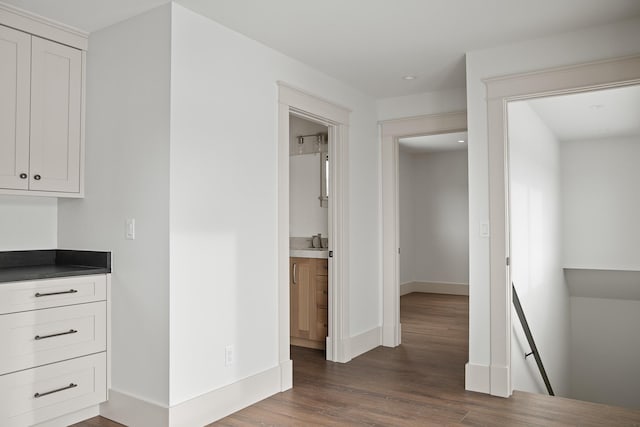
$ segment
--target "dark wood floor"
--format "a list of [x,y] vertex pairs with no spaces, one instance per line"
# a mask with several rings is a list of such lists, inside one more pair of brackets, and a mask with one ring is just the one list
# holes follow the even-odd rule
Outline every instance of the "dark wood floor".
[[[464,391],[464,366],[468,352],[468,297],[414,293],[402,297],[401,304],[403,345],[394,349],[380,347],[345,364],[325,362],[323,352],[293,347],[292,356],[294,363],[294,388],[266,399],[213,424],[223,426],[244,426],[267,425],[281,426],[344,425],[393,426],[455,425],[474,426],[640,426],[640,411],[630,410],[554,397],[518,392],[508,399]],[[76,425],[76,427],[116,427],[100,417]]]

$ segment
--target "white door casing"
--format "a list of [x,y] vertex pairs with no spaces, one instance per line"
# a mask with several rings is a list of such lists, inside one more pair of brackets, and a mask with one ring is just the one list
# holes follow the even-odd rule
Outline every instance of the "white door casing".
[[384,346],[391,347],[399,346],[401,340],[400,307],[399,270],[399,226],[398,203],[398,157],[399,149],[398,139],[402,137],[417,136],[467,131],[467,116],[465,111],[390,120],[380,122],[380,126],[382,169],[381,178],[382,222],[382,267],[383,289],[383,319],[382,342]]
[[511,372],[511,315],[512,293],[506,259],[509,255],[510,234],[508,216],[508,199],[507,102],[544,96],[558,95],[640,84],[640,56],[634,56],[533,72],[486,79],[488,116],[490,227],[492,231],[490,244],[490,394],[498,396],[509,397],[512,393]]

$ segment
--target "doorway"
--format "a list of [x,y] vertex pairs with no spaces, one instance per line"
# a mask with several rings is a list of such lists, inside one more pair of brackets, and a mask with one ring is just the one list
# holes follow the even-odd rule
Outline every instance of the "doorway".
[[277,246],[278,256],[278,276],[279,360],[281,368],[281,390],[287,390],[293,386],[293,373],[290,349],[291,340],[290,297],[290,285],[293,273],[290,258],[290,148],[291,142],[289,133],[291,115],[325,126],[327,130],[327,151],[331,157],[327,170],[329,187],[327,204],[328,228],[328,254],[327,267],[328,283],[326,359],[331,361],[344,362],[350,360],[348,345],[349,327],[348,239],[348,233],[344,232],[348,222],[348,140],[349,110],[345,108],[293,87],[282,82],[278,82],[278,238]]
[[[640,409],[640,375],[635,358],[628,355],[640,352],[640,339],[634,330],[640,319],[640,256],[637,247],[640,231],[637,219],[640,214],[639,172],[637,167],[640,151],[640,85],[614,88],[512,101],[507,104],[509,166],[510,274],[550,384],[555,395],[594,402]],[[511,364],[513,389],[546,394],[541,375],[530,353],[530,344],[524,339],[520,321],[514,320],[513,327]]]
[[601,89],[636,85],[640,83],[640,57],[628,57],[562,68],[496,78],[486,80],[487,90],[487,101],[489,156],[489,205],[491,237],[490,242],[490,365],[486,376],[489,380],[490,394],[507,397],[513,392],[511,357],[512,311],[512,297],[510,271],[508,263],[510,252],[509,240],[510,240],[507,181],[509,176],[507,157],[507,117],[506,104],[511,101],[547,96],[591,91]]

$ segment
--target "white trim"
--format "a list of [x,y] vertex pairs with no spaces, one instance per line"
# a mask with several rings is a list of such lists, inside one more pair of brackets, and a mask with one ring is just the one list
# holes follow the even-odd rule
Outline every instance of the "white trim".
[[374,349],[382,344],[382,328],[378,326],[362,333],[351,337],[350,343],[351,353],[351,359],[355,358],[362,354]]
[[490,394],[490,366],[467,363],[465,365],[465,390]]
[[73,27],[60,23],[30,12],[5,3],[0,2],[0,24],[44,38],[82,50],[88,50],[88,33]]
[[169,417],[169,426],[173,427],[192,426],[204,426],[249,406],[279,392],[281,379],[281,368],[277,366],[270,369],[202,395],[177,405],[170,408]]
[[279,354],[279,363],[283,364],[290,360],[289,299],[289,125],[290,113],[326,124],[329,129],[329,152],[332,157],[330,164],[330,180],[332,187],[330,193],[334,195],[329,201],[329,249],[334,255],[329,261],[329,301],[328,314],[329,320],[326,356],[329,361],[346,362],[350,360],[349,345],[349,283],[348,279],[349,251],[348,226],[349,221],[348,198],[348,154],[349,110],[343,107],[300,90],[282,82],[277,82],[279,103],[278,112],[278,248]]
[[490,394],[508,397],[512,392],[510,373],[511,359],[511,288],[508,269],[505,260],[509,253],[508,179],[507,127],[506,106],[512,100],[589,91],[606,88],[640,84],[640,56],[634,56],[565,67],[489,79],[485,80],[487,88],[487,107],[489,158],[489,181],[490,227],[492,233],[490,244]]
[[384,121],[380,122],[381,152],[382,163],[381,168],[382,232],[382,242],[383,318],[383,345],[390,347],[398,346],[401,342],[399,305],[400,297],[399,274],[399,256],[398,171],[398,138],[405,136],[436,134],[467,130],[467,121],[466,112],[447,113]]
[[82,409],[44,422],[36,425],[33,427],[65,427],[95,417],[99,415],[99,405],[94,405],[87,408]]
[[469,295],[469,288],[468,284],[464,283],[431,282],[422,282],[414,281],[401,284],[400,287],[400,295],[402,296],[413,292],[442,294],[455,295]]
[[101,416],[128,426],[143,427],[163,427],[169,425],[169,409],[165,406],[134,396],[124,392],[111,389],[109,392],[109,400],[100,405],[100,414]]

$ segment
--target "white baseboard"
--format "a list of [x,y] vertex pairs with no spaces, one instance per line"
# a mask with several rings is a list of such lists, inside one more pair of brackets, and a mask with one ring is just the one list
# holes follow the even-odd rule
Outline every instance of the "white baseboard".
[[479,392],[489,394],[491,390],[491,383],[490,366],[467,363],[465,365],[465,389],[469,391]]
[[35,425],[35,427],[64,427],[95,417],[99,415],[99,405],[95,405],[69,414],[64,415],[48,421]]
[[131,427],[164,427],[169,425],[169,408],[120,391],[111,389],[109,392],[109,400],[100,405],[100,415],[104,417],[125,425]]
[[110,390],[109,400],[100,406],[100,415],[130,427],[176,427],[206,425],[218,420],[292,386],[292,363],[290,360],[278,366],[212,391],[169,408],[116,390]]
[[351,359],[352,359],[381,345],[382,345],[382,327],[375,327],[375,328],[360,334],[351,337],[350,344],[351,355]]
[[413,282],[401,283],[400,288],[400,296],[415,292],[460,295],[469,295],[469,288],[468,284],[460,283],[429,282],[428,282]]
[[491,389],[490,394],[494,396],[505,397],[505,398],[511,396],[512,392],[511,390],[510,371],[509,367],[505,366],[492,365],[490,370],[491,372]]
[[172,407],[170,411],[169,426],[173,427],[194,426],[200,426],[207,425],[281,391],[281,366],[275,367],[197,397]]

